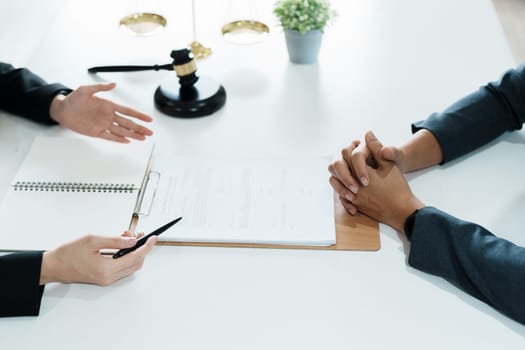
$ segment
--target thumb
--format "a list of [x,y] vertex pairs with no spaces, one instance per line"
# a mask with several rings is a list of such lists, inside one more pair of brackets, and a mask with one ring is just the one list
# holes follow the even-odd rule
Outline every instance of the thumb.
[[401,152],[397,147],[391,146],[386,146],[381,149],[381,153],[382,157],[386,160],[392,161],[396,163],[398,163],[402,160],[402,156]]
[[382,150],[383,146],[372,131],[368,131],[365,135],[365,140],[367,148],[369,149],[373,157],[377,163],[378,164],[382,164],[383,160],[381,153],[381,148]]
[[109,91],[115,88],[116,87],[116,83],[112,82],[113,83],[109,83],[103,84],[104,83],[90,85],[86,85],[79,88],[80,89],[81,89],[86,93],[91,95],[94,94],[98,92]]
[[110,237],[96,236],[92,235],[88,237],[88,244],[91,248],[96,249],[120,249],[127,248],[131,247],[135,245],[137,241],[137,239],[133,237],[122,237],[124,236],[116,237]]

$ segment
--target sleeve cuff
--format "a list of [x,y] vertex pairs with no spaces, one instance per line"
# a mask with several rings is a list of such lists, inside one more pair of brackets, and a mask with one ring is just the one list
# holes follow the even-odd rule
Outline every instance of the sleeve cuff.
[[0,287],[0,316],[37,316],[39,313],[44,287],[40,285],[40,277],[43,251],[28,251],[5,255],[0,257],[0,276],[2,280],[2,284]]
[[411,239],[412,233],[415,221],[416,216],[419,211],[419,209],[416,209],[406,220],[404,226],[404,230],[405,234],[410,241]]

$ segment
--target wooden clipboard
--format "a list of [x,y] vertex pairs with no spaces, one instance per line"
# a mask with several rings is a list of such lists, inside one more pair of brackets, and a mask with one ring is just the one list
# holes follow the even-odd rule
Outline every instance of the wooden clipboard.
[[[380,249],[380,243],[379,226],[377,222],[364,215],[360,214],[353,216],[347,213],[337,197],[334,198],[334,211],[336,227],[336,244],[329,246],[313,246],[291,245],[263,244],[229,243],[187,242],[158,242],[157,245],[170,246],[191,246],[214,247],[258,248],[281,249],[327,250],[339,250],[376,251]],[[136,225],[136,220],[132,220],[132,226]]]

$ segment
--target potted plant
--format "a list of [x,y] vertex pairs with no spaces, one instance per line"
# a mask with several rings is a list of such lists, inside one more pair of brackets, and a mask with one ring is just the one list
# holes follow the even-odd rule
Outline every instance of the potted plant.
[[328,0],[280,0],[275,2],[273,12],[278,18],[285,33],[286,44],[291,62],[303,64],[307,64],[316,62],[318,54],[320,48],[325,26],[335,17],[336,13],[331,7]]

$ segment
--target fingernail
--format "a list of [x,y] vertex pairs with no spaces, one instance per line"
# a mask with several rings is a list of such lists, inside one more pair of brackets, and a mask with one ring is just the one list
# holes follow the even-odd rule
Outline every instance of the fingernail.
[[366,186],[368,185],[368,179],[364,178],[366,177],[361,177],[361,178],[360,180],[363,185]]
[[126,239],[126,242],[128,246],[134,246],[136,243],[137,239],[135,238],[128,238],[130,239]]
[[357,193],[358,192],[358,188],[356,187],[357,186],[351,185],[347,188],[350,188],[348,189],[354,193]]
[[350,194],[346,194],[345,197],[348,201],[352,202],[354,200],[354,196]]

